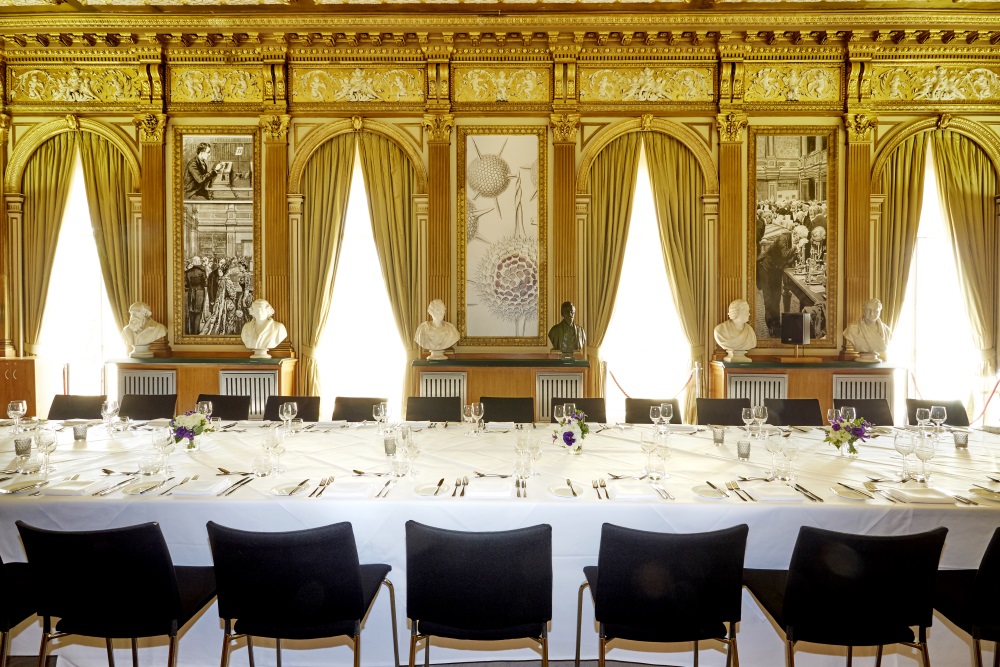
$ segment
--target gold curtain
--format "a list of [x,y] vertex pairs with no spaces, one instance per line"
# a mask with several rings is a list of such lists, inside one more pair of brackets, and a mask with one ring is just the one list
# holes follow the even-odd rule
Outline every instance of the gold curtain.
[[293,268],[300,275],[301,295],[301,346],[300,394],[308,395],[320,395],[320,378],[314,350],[318,344],[329,315],[332,298],[334,281],[342,240],[355,155],[355,133],[348,133],[337,136],[322,144],[310,158],[304,169],[302,180],[304,197],[300,249],[301,262]]
[[25,197],[23,225],[24,333],[26,346],[34,346],[39,342],[52,265],[72,177],[77,142],[75,133],[64,131],[42,144],[31,157],[25,168],[22,190]]
[[404,381],[403,404],[411,392],[412,368],[411,362],[418,357],[419,351],[413,339],[415,328],[422,319],[423,307],[418,302],[420,281],[419,270],[419,238],[413,214],[412,198],[417,188],[414,169],[401,149],[392,141],[376,133],[365,132],[360,134],[360,154],[373,232],[382,272],[397,328],[407,354],[407,361]]
[[587,260],[587,268],[585,272],[583,320],[588,337],[587,357],[590,362],[590,396],[604,396],[604,381],[599,354],[612,314],[621,273],[625,243],[631,216],[642,137],[640,132],[631,132],[616,139],[606,146],[595,159],[587,177],[592,198],[584,238],[584,256]]
[[881,317],[890,329],[894,328],[900,315],[907,287],[910,269],[921,213],[927,149],[929,133],[919,133],[904,141],[889,157],[883,170],[881,191],[886,195],[882,211],[881,226],[876,232],[874,295],[881,300],[883,307]]
[[[125,327],[129,319],[129,308],[133,295],[129,294],[128,228],[129,210],[128,194],[134,191],[133,174],[124,155],[104,137],[90,132],[82,132],[79,136],[82,162],[89,209],[103,277],[111,308],[119,328]],[[161,318],[166,313],[157,313]]]
[[[701,213],[701,204],[704,191],[704,176],[695,155],[679,141],[665,134],[657,132],[643,132],[644,141],[660,235],[661,247],[675,307],[691,349],[690,353],[692,361],[700,361],[705,355],[707,292],[707,248],[706,231]],[[690,382],[685,393],[685,421],[693,424],[695,415],[696,383]]]
[[933,133],[933,150],[939,197],[943,205],[964,298],[975,343],[979,346],[982,357],[980,369],[983,376],[993,376],[996,371],[996,351],[995,332],[997,324],[997,238],[995,213],[996,183],[997,175],[988,157],[976,143],[961,134],[947,130],[938,130]]

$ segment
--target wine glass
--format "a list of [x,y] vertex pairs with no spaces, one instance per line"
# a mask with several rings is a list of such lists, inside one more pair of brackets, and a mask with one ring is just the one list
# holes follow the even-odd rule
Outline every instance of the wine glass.
[[474,433],[478,434],[480,430],[480,424],[484,416],[484,406],[482,402],[472,402],[472,411],[474,423]]
[[741,417],[742,420],[745,424],[748,435],[749,437],[749,428],[750,424],[754,421],[753,413],[753,409],[749,407],[744,407],[746,408],[742,408]]
[[463,420],[469,424],[465,435],[474,435],[473,426],[473,420],[475,419],[473,406],[471,403],[463,406]]
[[56,434],[51,428],[43,427],[36,432],[35,439],[38,450],[42,457],[42,472],[53,472],[56,468],[49,463],[50,455],[56,450],[57,441]]
[[529,438],[527,445],[527,450],[532,462],[532,476],[539,476],[540,474],[536,468],[536,463],[542,454],[542,449],[541,447],[543,439],[541,438]]
[[640,431],[640,445],[642,450],[646,455],[646,459],[644,467],[644,471],[647,475],[654,474],[651,458],[657,444],[656,440],[657,436],[657,432]]
[[849,406],[842,406],[840,410],[842,418],[846,421],[853,421],[857,416],[855,407]]
[[283,428],[268,429],[264,442],[264,447],[271,456],[274,463],[274,472],[279,474],[285,472],[284,468],[281,465],[281,457],[286,451],[286,446],[285,442],[286,434]]
[[27,413],[27,404],[25,400],[14,400],[9,402],[7,410],[8,415],[14,422],[14,433],[20,432],[20,419]]
[[575,403],[568,402],[563,404],[565,415],[568,418],[572,416],[577,410]]
[[828,408],[826,415],[827,421],[832,425],[837,419],[842,417],[841,410],[834,408]]
[[787,479],[788,482],[794,482],[795,478],[794,463],[799,453],[799,444],[795,438],[775,438],[775,440],[781,442],[781,452],[788,464]]
[[418,475],[419,471],[416,467],[415,463],[422,452],[416,437],[412,433],[410,428],[405,426],[400,426],[397,432],[397,437],[399,445],[406,451],[410,461],[410,472]]
[[768,417],[768,413],[767,408],[763,405],[756,405],[752,407],[753,413],[753,419],[758,425],[762,425],[766,422]]
[[650,418],[654,426],[658,424],[661,418],[662,413],[661,406],[657,405],[652,405],[649,409]]
[[382,425],[384,420],[386,420],[388,416],[388,408],[387,403],[383,402],[373,404],[372,409],[373,418],[376,423],[377,428],[376,431],[376,435],[384,435],[385,433]]
[[211,401],[204,400],[206,401],[198,401],[196,404],[196,412],[203,415],[208,422],[211,418],[211,415],[213,411],[213,405]]
[[152,443],[155,450],[159,453],[163,460],[163,471],[168,474],[173,471],[169,464],[169,460],[170,454],[176,449],[175,437],[173,432],[168,426],[154,430]]
[[105,427],[110,429],[112,421],[117,415],[119,410],[118,400],[110,399],[102,402],[101,409],[101,414]]
[[558,423],[562,422],[566,415],[565,408],[565,404],[557,404],[553,406],[553,417]]
[[664,429],[666,426],[672,420],[673,414],[673,405],[669,403],[663,403],[660,405],[661,411],[661,418],[664,424]]
[[917,408],[915,412],[915,416],[917,423],[918,427],[922,429],[926,427],[930,420],[930,408]]
[[660,479],[666,478],[666,462],[670,457],[671,453],[669,433],[659,433],[655,435],[656,441],[656,446],[654,452],[657,458],[656,472]]
[[940,437],[942,423],[943,424],[947,417],[947,412],[945,406],[931,406],[929,410],[929,420],[935,424],[935,437]]
[[279,416],[284,423],[289,427],[292,419],[296,416],[298,411],[297,402],[293,401],[283,402],[279,407]]
[[929,436],[925,433],[921,433],[918,438],[914,448],[914,452],[922,464],[920,474],[918,478],[921,482],[928,483],[930,476],[928,469],[927,462],[932,459],[935,453],[935,439]]
[[764,441],[765,448],[772,456],[772,463],[771,468],[768,474],[769,479],[774,480],[777,476],[777,470],[776,455],[782,448],[781,439],[777,437],[771,432],[761,430],[761,437]]
[[897,432],[894,436],[894,448],[902,457],[901,469],[899,474],[900,480],[905,482],[911,478],[907,463],[906,457],[913,452],[915,447],[912,433]]

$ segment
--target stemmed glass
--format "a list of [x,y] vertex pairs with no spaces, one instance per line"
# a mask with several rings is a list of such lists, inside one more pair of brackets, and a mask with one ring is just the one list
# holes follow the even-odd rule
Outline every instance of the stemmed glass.
[[468,428],[465,435],[474,435],[475,433],[473,425],[473,421],[475,420],[474,409],[472,404],[463,405],[463,420],[468,423]]
[[196,403],[196,412],[205,416],[206,421],[210,421],[213,410],[213,406],[212,401],[200,401]]
[[655,428],[661,419],[661,406],[657,405],[652,405],[649,409],[650,418]]
[[651,432],[647,431],[640,431],[640,445],[642,450],[646,455],[646,459],[644,469],[645,474],[649,475],[653,473],[653,469],[651,457],[656,448],[658,435],[655,431]]
[[282,403],[279,407],[279,416],[284,423],[286,428],[290,430],[291,421],[297,414],[297,402],[291,401]]
[[748,436],[749,438],[750,431],[749,426],[754,421],[753,408],[747,407],[742,409],[741,418],[745,424]]
[[762,426],[766,422],[768,417],[768,413],[767,408],[763,405],[756,405],[752,407],[753,415],[753,420],[758,426]]
[[782,448],[781,439],[770,432],[761,430],[761,437],[764,441],[765,448],[772,456],[772,463],[771,468],[768,474],[769,479],[775,479],[777,476],[777,470],[776,455]]
[[827,421],[832,425],[837,419],[842,417],[842,413],[841,410],[834,408],[828,408],[826,415]]
[[484,416],[484,406],[482,402],[472,402],[472,413],[474,424],[474,433],[477,434],[480,432],[480,425]]
[[55,432],[51,428],[45,427],[40,429],[36,433],[35,438],[38,449],[43,458],[42,463],[42,472],[53,472],[56,468],[49,463],[50,456],[56,449],[57,440]]
[[529,438],[527,445],[527,450],[530,456],[532,463],[532,476],[540,476],[540,474],[537,470],[536,463],[542,454],[542,450],[541,446],[543,439],[541,438]]
[[388,416],[388,405],[384,401],[379,403],[373,404],[372,409],[373,419],[375,420],[377,427],[375,435],[384,435],[385,431],[383,428],[383,422],[387,420]]
[[557,404],[553,406],[553,418],[558,422],[562,422],[566,415],[565,404]]
[[924,429],[930,421],[930,408],[917,408],[915,412],[915,418],[917,422],[918,427]]
[[20,432],[20,419],[27,413],[27,404],[25,400],[14,400],[9,402],[7,409],[7,414],[14,422],[14,433]]
[[154,448],[160,455],[163,461],[163,471],[168,474],[173,471],[169,464],[169,457],[176,447],[175,439],[173,431],[168,426],[154,430],[152,443]]
[[[659,480],[667,477],[666,468],[666,462],[671,456],[669,433],[660,433],[655,435],[656,445],[654,452],[658,460],[655,472]],[[653,473],[649,477],[653,479]]]
[[929,417],[930,421],[934,423],[935,427],[935,437],[940,439],[941,426],[945,421],[947,417],[947,412],[945,406],[930,406]]
[[929,482],[930,474],[928,470],[927,462],[932,459],[935,453],[935,439],[929,436],[925,433],[921,433],[915,445],[914,451],[917,457],[921,462],[922,465],[919,480],[925,483]]
[[793,438],[784,438],[782,439],[774,438],[781,443],[781,451],[783,456],[788,463],[787,482],[795,482],[794,462],[799,453],[799,443]]
[[263,445],[265,449],[272,457],[274,468],[274,472],[279,474],[285,472],[281,465],[281,456],[286,452],[285,437],[285,433],[283,428],[277,428],[273,429],[269,429],[265,437]]
[[563,405],[565,413],[565,417],[570,418],[576,411],[576,405],[573,403],[564,403]]
[[663,422],[664,430],[672,419],[673,415],[673,405],[669,403],[663,403],[660,405],[661,411],[661,418]]
[[844,406],[840,409],[842,418],[846,421],[851,421],[855,420],[857,416],[855,407],[850,406]]
[[110,399],[102,402],[101,409],[101,414],[105,427],[110,430],[111,424],[113,420],[117,415],[119,411],[119,405],[117,400]]
[[912,478],[908,469],[906,457],[913,452],[915,447],[912,433],[907,433],[897,432],[894,436],[894,448],[902,457],[900,476],[900,481],[906,481]]

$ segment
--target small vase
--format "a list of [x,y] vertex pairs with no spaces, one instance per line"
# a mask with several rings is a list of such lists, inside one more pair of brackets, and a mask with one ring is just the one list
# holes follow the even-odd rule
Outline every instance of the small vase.
[[855,448],[853,443],[843,443],[838,449],[840,456],[849,460],[857,459],[859,454],[858,450]]
[[194,436],[194,437],[185,441],[185,451],[190,453],[200,451],[201,441],[200,443],[201,437],[199,436]]
[[568,448],[569,454],[574,455],[582,455],[583,447],[582,443],[578,443]]

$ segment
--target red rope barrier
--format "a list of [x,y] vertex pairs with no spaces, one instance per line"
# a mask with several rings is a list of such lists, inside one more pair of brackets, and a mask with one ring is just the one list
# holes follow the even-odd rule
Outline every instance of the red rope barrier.
[[[673,394],[672,398],[677,398],[680,394],[686,390],[693,380],[697,369],[693,367],[686,381],[679,391]],[[617,380],[613,372],[609,368],[608,372],[614,383],[626,398],[630,398],[632,397],[628,394]]]

